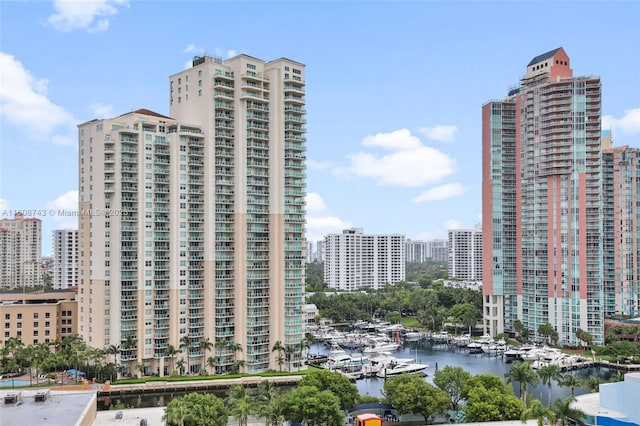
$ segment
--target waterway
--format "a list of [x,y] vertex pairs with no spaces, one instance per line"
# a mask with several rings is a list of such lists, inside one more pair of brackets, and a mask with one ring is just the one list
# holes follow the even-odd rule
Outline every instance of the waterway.
[[[489,373],[503,378],[508,370],[510,364],[506,363],[501,356],[489,356],[485,354],[470,354],[468,349],[422,341],[417,342],[406,342],[401,350],[397,351],[392,355],[403,358],[414,358],[419,362],[428,364],[425,380],[432,383],[435,371],[446,366],[461,367],[473,375]],[[119,403],[129,407],[137,408],[159,406],[165,406],[174,398],[184,395],[184,391],[176,393],[148,394],[135,396],[113,397],[106,400],[102,399],[98,401],[98,410],[109,409],[111,404]],[[376,378],[367,378],[356,381],[356,385],[361,395],[382,396],[384,383],[384,379]],[[573,371],[581,380],[593,374],[605,380],[616,372],[613,370],[596,367]],[[548,386],[540,385],[530,390],[530,394],[539,399],[546,404],[548,399]],[[552,384],[551,399],[570,396],[570,389],[558,386],[555,382]],[[318,344],[310,346],[309,354],[327,353],[327,349],[325,345]],[[575,395],[587,393],[586,389],[578,388],[573,391]],[[217,396],[224,397],[225,392],[214,392]],[[517,384],[514,390],[517,396],[518,388]]]

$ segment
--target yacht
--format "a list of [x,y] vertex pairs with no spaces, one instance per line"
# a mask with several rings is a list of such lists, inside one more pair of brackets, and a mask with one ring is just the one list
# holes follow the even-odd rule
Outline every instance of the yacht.
[[501,339],[499,341],[495,342],[482,344],[481,347],[482,352],[492,355],[499,355],[504,353],[507,349],[507,345],[505,340]]
[[482,337],[477,340],[473,341],[467,345],[467,348],[471,349],[480,350],[484,344],[490,344],[494,342],[493,338],[489,335],[483,335]]
[[428,364],[417,363],[410,359],[402,359],[391,357],[389,357],[386,363],[381,366],[375,375],[380,378],[386,378],[396,376],[402,374],[423,374],[424,369],[428,368]]
[[362,352],[369,354],[372,353],[397,351],[402,346],[398,343],[389,341],[389,339],[385,337],[379,336],[374,336],[369,338],[369,340],[366,346]]

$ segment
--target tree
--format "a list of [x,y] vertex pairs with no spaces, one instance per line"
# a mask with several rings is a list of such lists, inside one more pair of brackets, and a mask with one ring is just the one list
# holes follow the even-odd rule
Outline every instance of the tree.
[[209,356],[207,359],[207,365],[211,370],[215,370],[216,364],[216,358],[212,356]]
[[217,339],[214,345],[215,349],[216,358],[218,362],[218,369],[217,374],[221,374],[222,372],[222,355],[224,350],[228,348],[228,341],[223,339]]
[[276,362],[277,362],[279,366],[279,370],[282,371],[282,366],[284,363],[283,351],[285,349],[280,340],[277,340],[274,344],[272,348],[272,352],[277,352]]
[[437,387],[446,392],[449,396],[451,401],[452,409],[457,410],[459,409],[459,405],[463,398],[462,394],[467,382],[471,378],[471,374],[460,367],[445,366],[444,368],[435,372],[433,382]]
[[560,382],[562,378],[561,370],[559,366],[554,364],[548,364],[550,365],[545,365],[538,369],[537,374],[542,384],[546,385],[548,388],[548,404],[550,408],[552,402],[551,399],[552,381]]
[[523,411],[521,420],[524,422],[528,419],[537,419],[537,426],[544,426],[545,421],[551,425],[555,424],[555,416],[553,412],[550,408],[546,407],[538,400],[534,399],[532,402],[530,407]]
[[184,370],[185,364],[185,360],[182,358],[180,358],[176,364],[176,366],[179,370],[180,371],[180,375],[182,375]]
[[282,409],[275,386],[269,380],[264,380],[259,383],[254,394],[254,414],[265,419],[265,426],[272,426],[279,425],[281,420],[283,420]]
[[575,374],[568,373],[564,375],[563,375],[559,383],[560,385],[561,386],[569,388],[571,392],[571,396],[575,396],[574,395],[575,388],[579,387],[581,383]]
[[227,405],[229,408],[229,413],[234,419],[238,420],[238,425],[243,426],[247,425],[249,415],[252,413],[252,397],[247,388],[242,385],[235,385],[229,390],[229,395],[226,400]]
[[518,319],[513,322],[513,328],[516,334],[516,338],[519,339],[523,338],[522,337],[522,333],[524,329],[524,326],[521,320]]
[[558,338],[558,334],[554,327],[549,323],[544,323],[546,324],[541,324],[538,329],[538,334],[541,336],[549,339],[549,344],[551,344],[551,342],[557,342]]
[[287,363],[287,369],[290,373],[291,369],[291,363],[294,353],[295,355],[296,350],[295,346],[290,344],[286,344],[284,348],[285,359]]
[[171,367],[171,371],[172,373],[175,369],[174,363],[175,359],[175,356],[179,354],[180,350],[175,348],[173,345],[169,344],[165,349],[165,355],[170,358]]
[[408,413],[422,415],[425,421],[427,425],[432,415],[438,412],[443,412],[451,407],[451,403],[448,394],[442,390],[433,386],[427,382],[421,376],[404,374],[387,380],[384,384],[384,394],[388,402],[401,414]]
[[350,382],[348,378],[340,373],[326,370],[312,370],[301,379],[299,386],[314,386],[319,389],[327,390],[334,394],[338,399],[342,410],[347,410],[355,405],[359,396],[358,390],[356,386]]
[[586,425],[583,419],[587,416],[582,410],[572,407],[572,404],[576,401],[576,397],[570,396],[571,397],[557,399],[553,404],[552,410],[555,416],[555,418],[561,426],[567,426],[570,420],[575,423],[581,426]]
[[468,379],[464,394],[466,398],[465,415],[467,422],[502,421],[511,420],[516,420],[521,419],[525,404],[513,394],[513,390],[498,377],[491,374],[480,374]]
[[206,338],[202,338],[199,343],[199,348],[204,351],[203,352],[202,361],[203,361],[202,366],[203,371],[207,370],[206,369],[206,353],[211,350],[214,346],[214,342],[213,344],[207,336]]
[[537,385],[538,381],[538,378],[534,372],[530,369],[530,362],[513,362],[505,376],[507,379],[507,383],[518,382],[519,386],[519,394],[525,406],[527,405],[527,395],[528,387]]
[[342,426],[344,421],[344,414],[340,407],[339,399],[331,392],[327,390],[321,391],[314,386],[299,386],[283,396],[281,400],[281,407],[283,416],[291,422],[296,422],[303,423],[307,426]]
[[582,342],[586,344],[587,348],[591,346],[593,341],[593,337],[592,334],[579,328],[576,332],[576,337]]
[[582,383],[582,387],[584,387],[588,389],[591,393],[595,393],[599,391],[599,387],[602,382],[601,379],[597,376],[589,376],[589,377],[585,379]]
[[222,400],[212,394],[190,393],[183,397],[174,399],[170,402],[165,410],[165,418],[170,426],[227,426],[228,420],[228,412]]
[[190,337],[187,335],[185,335],[180,338],[179,342],[179,346],[180,350],[184,350],[185,352],[186,365],[187,369],[187,374],[191,373],[190,372],[190,350],[193,346]]

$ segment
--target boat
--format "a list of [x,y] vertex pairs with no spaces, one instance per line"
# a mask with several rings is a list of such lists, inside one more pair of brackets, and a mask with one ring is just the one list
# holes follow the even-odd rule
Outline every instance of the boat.
[[412,360],[401,359],[392,357],[389,357],[386,363],[380,367],[376,375],[379,378],[386,378],[404,374],[423,374],[424,370],[428,368],[428,364],[417,363]]
[[415,341],[419,340],[423,337],[423,333],[422,333],[418,331],[406,331],[408,332],[404,333],[404,339],[408,341]]
[[483,335],[482,337],[477,340],[473,341],[466,346],[467,348],[480,350],[482,348],[483,344],[490,344],[494,342],[493,338],[489,335]]
[[508,347],[505,340],[501,339],[499,341],[491,343],[486,343],[481,345],[482,352],[491,355],[498,355],[502,354],[506,351]]
[[387,338],[376,336],[372,336],[369,340],[366,347],[361,351],[368,354],[372,353],[385,352],[391,352],[396,351],[402,346],[398,343],[389,341]]

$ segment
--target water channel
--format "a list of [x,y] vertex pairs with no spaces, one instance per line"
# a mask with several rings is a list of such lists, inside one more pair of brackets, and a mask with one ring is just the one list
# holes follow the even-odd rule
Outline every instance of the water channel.
[[[428,364],[426,380],[432,384],[434,372],[447,366],[461,367],[473,375],[488,373],[503,378],[509,368],[509,364],[505,362],[501,356],[489,356],[485,354],[470,354],[468,349],[442,344],[437,344],[425,341],[405,342],[403,348],[392,355],[402,358],[414,358],[419,362]],[[129,407],[139,408],[143,407],[166,406],[173,398],[181,396],[186,392],[173,393],[149,394],[134,396],[112,397],[106,400],[102,398],[98,401],[98,410],[109,409],[110,404],[119,403]],[[381,397],[385,379],[375,378],[358,379],[355,383],[361,395],[368,394],[372,396]],[[613,370],[595,367],[573,371],[581,380],[593,374],[605,380],[616,372]],[[540,385],[529,392],[546,404],[548,397],[548,386]],[[552,386],[551,396],[552,400],[561,397],[567,397],[571,393],[568,388],[560,387],[554,382]],[[327,353],[328,349],[323,344],[315,344],[310,347],[309,354]],[[586,389],[576,388],[573,394],[578,395],[588,393]],[[217,396],[224,397],[225,392],[214,392]],[[516,395],[518,391],[516,384],[515,389]]]

